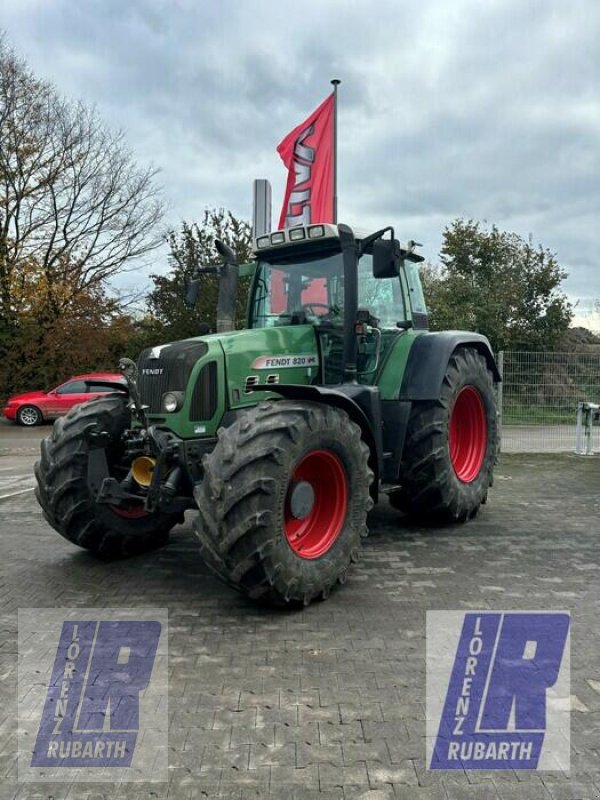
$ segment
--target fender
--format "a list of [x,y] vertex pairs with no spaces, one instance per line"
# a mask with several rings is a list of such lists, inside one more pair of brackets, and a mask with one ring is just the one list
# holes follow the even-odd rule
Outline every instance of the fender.
[[364,440],[370,451],[369,465],[375,475],[371,490],[371,496],[377,501],[379,482],[383,461],[381,405],[378,387],[348,383],[332,387],[289,384],[259,385],[252,387],[251,391],[266,391],[278,394],[286,398],[331,405],[344,410],[361,429]]
[[501,378],[488,339],[481,334],[458,331],[446,331],[423,334],[417,337],[411,348],[400,391],[399,399],[410,401],[434,400],[438,398],[446,369],[450,358],[455,350],[460,347],[471,347],[476,349],[484,356],[496,382],[500,382]]

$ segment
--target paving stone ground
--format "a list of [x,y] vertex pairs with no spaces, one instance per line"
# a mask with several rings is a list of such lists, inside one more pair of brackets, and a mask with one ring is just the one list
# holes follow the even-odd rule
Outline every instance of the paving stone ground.
[[[260,609],[212,579],[199,558],[189,522],[175,530],[171,545],[153,554],[113,564],[97,562],[62,539],[45,524],[31,493],[12,497],[0,504],[0,800],[104,800],[110,798],[282,798],[318,800],[581,800],[600,797],[600,457],[503,455],[490,501],[476,520],[465,526],[428,530],[411,526],[384,502],[370,514],[371,535],[347,583],[324,602],[294,613]],[[113,607],[160,606],[169,608],[169,784],[18,784],[16,775],[17,735],[16,727],[17,607]],[[570,773],[532,772],[432,772],[425,769],[425,615],[428,609],[499,609],[569,609],[572,613],[571,676],[575,707],[572,716]],[[0,458],[0,468],[11,468],[11,455]]]

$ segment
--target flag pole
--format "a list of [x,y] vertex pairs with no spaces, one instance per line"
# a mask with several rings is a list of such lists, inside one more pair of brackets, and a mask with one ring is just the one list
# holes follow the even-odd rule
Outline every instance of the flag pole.
[[334,88],[334,109],[333,132],[333,214],[333,220],[334,224],[337,224],[337,207],[338,203],[337,192],[337,105],[338,87],[341,82],[339,79],[333,79],[330,81]]

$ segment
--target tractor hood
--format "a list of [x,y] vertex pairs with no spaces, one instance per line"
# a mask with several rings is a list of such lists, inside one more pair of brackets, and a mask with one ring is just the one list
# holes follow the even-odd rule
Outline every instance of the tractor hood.
[[[253,392],[252,387],[259,385],[275,386],[279,383],[310,384],[318,379],[320,363],[316,334],[312,325],[283,326],[218,333],[149,348],[143,351],[138,360],[138,385],[142,402],[147,408],[150,422],[167,427],[183,439],[215,435],[226,412],[252,405],[268,396],[268,392]],[[179,400],[179,408],[172,412],[165,412],[164,401],[166,393],[174,394]]]
[[320,363],[316,335],[312,325],[287,326],[251,329],[203,337],[207,340],[218,339],[224,355],[228,404],[232,408],[255,404],[261,396],[249,390],[256,385],[275,385],[279,383],[309,384],[318,378]]

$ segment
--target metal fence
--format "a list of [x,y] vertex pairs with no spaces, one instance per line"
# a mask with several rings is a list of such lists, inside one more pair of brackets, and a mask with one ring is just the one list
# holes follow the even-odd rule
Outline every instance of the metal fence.
[[[501,424],[503,452],[574,452],[576,441],[576,419],[578,402],[600,403],[600,352],[574,352],[568,353],[503,351],[498,354],[498,361],[503,380],[498,389],[498,404]],[[592,443],[595,452],[600,452],[600,424],[596,423]]]

